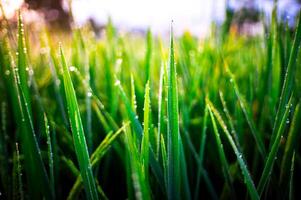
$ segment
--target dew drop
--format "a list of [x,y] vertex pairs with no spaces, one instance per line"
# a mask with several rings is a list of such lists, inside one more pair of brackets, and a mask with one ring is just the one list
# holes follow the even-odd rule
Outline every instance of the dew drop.
[[114,85],[117,86],[121,85],[120,84],[120,80],[116,80]]
[[70,71],[72,72],[76,70],[75,66],[70,66],[69,68],[69,72]]
[[89,91],[87,94],[88,97],[92,97],[92,92]]

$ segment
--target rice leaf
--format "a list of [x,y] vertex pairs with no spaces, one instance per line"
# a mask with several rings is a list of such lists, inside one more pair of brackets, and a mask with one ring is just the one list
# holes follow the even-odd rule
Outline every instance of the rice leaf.
[[74,142],[74,146],[78,161],[80,169],[82,179],[85,187],[86,193],[88,199],[98,199],[97,189],[95,183],[90,161],[84,132],[77,101],[76,96],[71,78],[69,72],[65,59],[63,52],[60,46],[61,63],[63,68],[63,74],[65,91],[67,103],[68,111],[69,118]]
[[247,187],[249,193],[252,199],[259,199],[259,196],[254,184],[254,183],[249,172],[246,162],[244,160],[243,155],[241,151],[238,147],[230,133],[225,123],[220,114],[210,101],[208,100],[209,105],[209,109],[212,110],[213,113],[215,117],[219,123],[225,134],[237,158],[238,163],[242,171],[242,173],[244,177],[244,181]]
[[[287,106],[284,114],[281,120],[281,121],[278,131],[277,129],[277,134],[275,140],[274,138],[273,144],[271,150],[268,155],[266,160],[262,174],[257,188],[259,195],[261,196],[264,190],[272,171],[274,163],[277,158],[277,154],[283,133],[285,128],[286,122],[289,112],[290,106]],[[291,97],[288,103],[291,104],[291,101],[292,97]]]
[[213,130],[217,147],[218,152],[220,161],[222,166],[222,171],[226,182],[231,192],[232,197],[235,197],[232,195],[235,195],[233,186],[232,182],[233,182],[232,178],[230,175],[229,166],[224,150],[223,145],[220,138],[220,134],[219,134],[215,119],[211,108],[213,108],[208,104],[210,103],[208,99],[207,101],[207,104],[209,113],[210,115],[213,128]]
[[277,111],[274,123],[273,130],[270,142],[270,149],[271,149],[277,135],[279,131],[286,108],[289,104],[288,103],[294,88],[295,78],[297,66],[297,58],[299,51],[301,43],[301,17],[299,13],[298,25],[297,23],[294,41],[292,46],[288,63],[281,92],[281,94]]
[[167,75],[168,79],[167,85],[168,89],[167,107],[168,119],[167,146],[167,158],[168,162],[167,167],[167,181],[168,199],[179,199],[180,197],[179,190],[180,192],[180,176],[179,178],[180,170],[180,146],[179,142],[180,138],[179,127],[179,121],[178,100],[177,81],[177,77],[174,56],[173,28],[171,24],[170,43],[170,47],[169,60],[168,71]]

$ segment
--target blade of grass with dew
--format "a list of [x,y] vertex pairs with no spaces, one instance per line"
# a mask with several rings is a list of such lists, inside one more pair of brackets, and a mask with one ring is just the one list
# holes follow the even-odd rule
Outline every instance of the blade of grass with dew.
[[134,78],[132,73],[131,76],[131,102],[133,111],[136,115],[137,111],[136,109],[137,109],[136,95],[135,92],[135,83]]
[[232,118],[227,107],[226,101],[225,101],[223,93],[220,91],[219,93],[221,102],[222,102],[224,113],[225,113],[229,124],[231,129],[231,133],[234,140],[239,151],[241,151],[241,147],[237,133],[234,127],[234,123]]
[[86,192],[88,199],[98,199],[97,191],[89,157],[85,136],[82,124],[77,101],[76,96],[73,85],[69,72],[63,52],[61,46],[60,48],[61,63],[63,68],[63,74],[65,91],[67,103],[68,111],[69,118],[73,137],[75,150],[80,168],[81,176],[83,180]]
[[279,128],[281,125],[284,113],[288,104],[289,99],[293,91],[294,87],[296,70],[297,66],[297,58],[299,51],[301,43],[301,17],[299,13],[298,25],[297,23],[294,41],[292,46],[288,63],[281,92],[281,94],[277,111],[273,127],[273,130],[270,142],[270,149],[271,149],[276,137],[278,133]]
[[149,149],[150,145],[149,134],[149,127],[150,123],[149,119],[150,115],[150,92],[149,81],[147,81],[145,88],[144,109],[143,107],[144,113],[144,120],[143,124],[144,126],[141,148],[141,162],[144,168],[144,172],[146,184],[150,183],[149,182]]
[[[259,195],[261,196],[264,190],[270,176],[272,172],[274,163],[277,157],[277,154],[281,140],[285,127],[287,118],[289,113],[290,107],[290,106],[287,106],[284,114],[281,120],[281,121],[278,131],[277,129],[277,134],[273,142],[273,144],[265,162],[264,168],[257,188]],[[291,102],[292,97],[291,95],[289,102],[288,101],[289,105],[292,103]]]
[[212,112],[209,100],[207,98],[207,105],[208,109],[211,119],[212,125],[216,143],[219,156],[222,167],[222,171],[225,179],[225,181],[231,191],[231,196],[234,197],[235,197],[235,195],[233,185],[233,181],[230,175],[229,166],[228,162],[226,158],[222,142],[221,141],[220,137],[214,116]]
[[288,135],[285,147],[284,153],[281,164],[280,181],[281,182],[283,182],[283,179],[286,177],[289,166],[289,158],[291,158],[293,153],[294,149],[297,148],[297,144],[300,138],[300,130],[301,112],[300,107],[301,105],[299,101],[294,111],[294,114]]
[[242,171],[243,177],[244,175],[244,180],[246,184],[248,191],[250,195],[253,200],[258,199],[259,199],[259,196],[252,179],[246,164],[244,160],[243,155],[241,151],[238,147],[236,143],[234,142],[233,138],[228,129],[225,123],[217,109],[216,109],[210,101],[209,99],[208,101],[209,109],[213,111],[212,112],[226,135],[229,142],[237,158],[238,163]]
[[58,74],[57,69],[59,69],[59,65],[54,52],[53,48],[50,47],[51,42],[50,41],[49,34],[46,30],[44,31],[45,35],[42,39],[42,45],[44,49],[50,48],[50,50],[48,54],[47,55],[48,62],[49,64],[48,65],[50,69],[52,78],[53,78],[53,88],[57,102],[58,102],[60,113],[65,125],[68,126],[69,126],[66,114],[66,110],[64,106],[64,99],[62,93],[60,90],[61,81]]
[[52,195],[55,199],[55,194],[54,177],[54,169],[53,154],[51,141],[49,125],[47,117],[45,113],[44,114],[45,132],[46,134],[48,150],[48,156],[49,174],[49,181],[52,194]]
[[160,68],[159,89],[158,92],[158,126],[157,147],[156,145],[157,149],[156,151],[157,155],[157,159],[158,158],[160,149],[160,139],[164,136],[162,135],[161,137],[161,133],[164,129],[164,105],[165,107],[164,100],[164,91],[163,93],[164,85],[164,68],[162,65]]
[[125,132],[128,154],[130,158],[130,163],[132,175],[132,179],[133,185],[135,192],[136,199],[150,199],[150,193],[148,185],[146,185],[145,177],[143,171],[143,166],[139,159],[141,159],[139,153],[136,141],[135,141],[131,132],[129,128],[128,130],[125,131]]
[[16,143],[16,150],[13,159],[13,186],[14,184],[13,191],[13,199],[18,199],[23,200],[24,198],[24,192],[22,180],[22,169],[20,160],[20,156],[18,143]]
[[31,114],[31,106],[30,102],[31,102],[30,96],[30,92],[28,86],[28,78],[27,74],[29,70],[27,60],[27,51],[25,43],[24,28],[23,22],[22,19],[21,11],[19,11],[18,14],[18,42],[17,61],[18,72],[19,76],[20,86],[21,87],[25,97],[26,101],[27,103],[28,101],[28,108]]
[[173,30],[171,24],[170,43],[170,50],[168,70],[167,77],[168,77],[167,88],[168,86],[167,103],[168,122],[167,143],[167,183],[168,189],[167,187],[168,192],[167,193],[168,199],[180,199],[180,176],[179,178],[180,172],[180,149],[179,142],[180,138],[179,127],[179,120],[178,103],[177,78],[175,62],[174,57],[174,53]]
[[[119,129],[114,133],[109,133],[99,145],[96,149],[92,154],[90,160],[92,168],[93,168],[100,162],[102,158],[111,146],[112,144],[117,138],[125,129],[128,125],[129,127],[129,123],[130,122],[126,123]],[[79,193],[79,191],[81,188],[82,181],[81,177],[78,176],[68,196],[68,199],[74,199],[75,195]]]
[[266,153],[265,148],[262,137],[258,131],[256,129],[255,123],[250,112],[250,110],[242,96],[239,90],[236,82],[234,78],[234,76],[227,65],[226,63],[225,68],[226,66],[226,70],[230,77],[230,81],[234,89],[235,93],[237,97],[241,108],[248,124],[250,128],[252,134],[258,147],[258,150],[263,158],[267,157],[266,156]]
[[85,104],[86,112],[85,123],[83,123],[86,136],[87,144],[90,154],[93,148],[92,121],[91,103],[92,91],[90,90],[90,68],[89,61],[87,53],[87,47],[86,47],[80,28],[75,31],[76,38],[75,36],[76,43],[78,43],[79,49],[81,53],[81,56],[77,55],[77,57],[82,59],[83,68],[84,74],[84,80],[85,82],[89,87],[85,87],[86,91],[85,92]]
[[[136,135],[132,137],[137,139],[138,140],[138,144],[140,145],[142,138],[143,133],[143,129],[141,124],[139,120],[138,121],[138,116],[136,115],[132,109],[131,103],[130,102],[126,95],[122,86],[119,80],[116,80],[115,85],[118,88],[122,101],[125,105],[126,111],[128,116],[130,120]],[[151,168],[156,178],[158,183],[160,186],[160,188],[164,188],[163,179],[164,181],[164,179],[161,167],[155,157],[155,155],[151,146],[150,147],[150,155],[149,159]]]
[[[39,199],[43,195],[47,199],[52,199],[51,192],[49,185],[49,182],[45,167],[42,160],[39,147],[33,126],[33,122],[31,114],[29,96],[26,97],[23,91],[23,89],[28,92],[27,95],[29,95],[29,89],[27,83],[27,76],[25,67],[26,59],[25,52],[23,48],[19,48],[24,45],[20,44],[19,45],[18,50],[19,49],[20,61],[18,62],[19,66],[16,67],[11,56],[11,63],[10,65],[12,74],[12,78],[10,83],[10,87],[12,91],[11,98],[15,97],[16,99],[13,100],[15,106],[14,114],[17,120],[17,124],[19,128],[20,139],[21,143],[20,142],[21,149],[26,159],[24,164],[26,173],[28,178],[28,187],[33,199]],[[23,43],[24,41],[24,32],[22,24],[21,17],[19,16],[19,43]],[[22,71],[23,75],[23,83],[19,75],[19,71]]]

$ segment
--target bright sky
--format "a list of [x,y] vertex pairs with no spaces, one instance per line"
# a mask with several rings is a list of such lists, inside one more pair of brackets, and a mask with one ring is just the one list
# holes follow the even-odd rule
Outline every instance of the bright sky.
[[[174,20],[174,29],[176,33],[181,33],[188,28],[193,33],[200,36],[206,33],[209,29],[211,20],[220,21],[224,20],[225,8],[225,0],[72,0],[72,8],[76,23],[80,25],[86,22],[90,18],[94,18],[100,25],[106,22],[110,15],[114,22],[120,29],[130,30],[151,27],[153,32],[158,33],[166,33],[169,29],[171,20]],[[5,11],[8,17],[22,4],[23,0],[2,0]],[[292,5],[293,0],[279,0],[279,9],[286,13],[296,13],[300,6]],[[273,0],[255,0],[255,5],[269,13],[272,8],[272,4]],[[239,1],[230,0],[230,4],[234,7],[241,6],[243,0]],[[63,0],[66,6],[67,0]]]
[[224,0],[148,0],[73,0],[73,5],[72,7],[75,19],[80,24],[90,17],[94,17],[100,23],[106,22],[108,15],[112,17],[114,23],[120,27],[129,28],[142,28],[150,26],[154,32],[161,33],[159,32],[164,32],[169,29],[171,20],[174,20],[174,27],[176,32],[181,32],[186,29],[188,29],[196,34],[202,34],[207,31],[212,18],[218,19],[222,19],[224,15]]

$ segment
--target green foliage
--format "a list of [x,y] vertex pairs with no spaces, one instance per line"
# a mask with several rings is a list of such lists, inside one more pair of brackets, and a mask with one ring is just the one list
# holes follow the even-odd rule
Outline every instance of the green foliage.
[[167,39],[154,35],[149,28],[145,36],[119,33],[110,18],[101,38],[95,37],[89,25],[74,29],[68,34],[42,27],[28,31],[30,26],[23,25],[20,13],[17,28],[9,25],[6,17],[1,25],[0,34],[0,193],[6,199],[195,199],[205,198],[216,199],[258,199],[263,198],[292,199],[300,197],[297,187],[300,182],[300,115],[300,65],[301,19],[297,24],[293,39],[287,24],[277,17],[277,6],[272,13],[270,22],[265,28],[265,35],[245,36],[232,30],[230,20],[216,30],[222,33],[199,39],[188,32],[175,37],[171,28],[169,45]]

